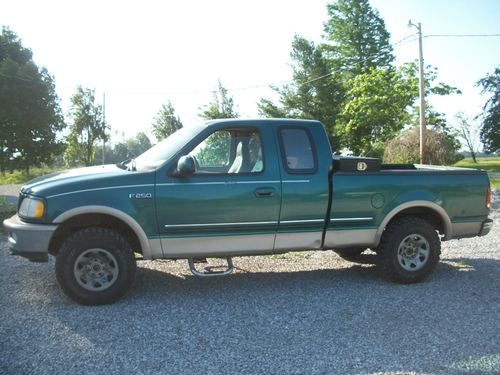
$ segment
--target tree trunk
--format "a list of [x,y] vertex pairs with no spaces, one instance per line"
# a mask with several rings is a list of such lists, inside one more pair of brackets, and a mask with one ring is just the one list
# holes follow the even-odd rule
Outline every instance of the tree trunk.
[[470,152],[471,150],[471,155],[474,163],[477,163],[476,156],[476,154],[471,148]]
[[2,176],[5,176],[5,167],[4,154],[3,149],[4,148],[0,147],[0,172]]

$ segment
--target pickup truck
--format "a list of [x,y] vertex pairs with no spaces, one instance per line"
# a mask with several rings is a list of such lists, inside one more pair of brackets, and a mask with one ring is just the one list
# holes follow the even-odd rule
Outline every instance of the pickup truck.
[[[279,119],[230,119],[209,121],[199,126],[184,127],[136,158],[119,164],[75,169],[42,177],[31,181],[21,189],[17,214],[4,222],[11,252],[34,261],[48,261],[48,254],[56,257],[56,277],[64,292],[72,299],[83,304],[100,304],[111,303],[124,295],[133,281],[137,259],[187,259],[191,271],[197,276],[226,275],[233,270],[232,257],[310,250],[334,250],[344,257],[352,257],[370,248],[376,252],[379,265],[388,278],[401,283],[419,282],[431,274],[439,260],[441,241],[485,235],[491,230],[492,220],[488,218],[491,194],[488,176],[484,171],[460,168],[406,165],[382,165],[378,159],[333,156],[324,126],[318,121]],[[209,266],[200,271],[198,263],[207,258],[227,258],[227,268],[216,271]]]

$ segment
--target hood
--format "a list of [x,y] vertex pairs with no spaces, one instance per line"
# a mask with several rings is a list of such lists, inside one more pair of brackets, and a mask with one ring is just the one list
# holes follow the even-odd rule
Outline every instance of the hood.
[[26,194],[42,195],[47,190],[51,190],[55,189],[60,190],[70,190],[74,187],[80,187],[91,185],[101,185],[111,178],[122,176],[127,176],[134,173],[126,170],[121,169],[115,165],[103,165],[67,170],[58,172],[43,176],[38,177],[28,182],[21,188],[21,193]]

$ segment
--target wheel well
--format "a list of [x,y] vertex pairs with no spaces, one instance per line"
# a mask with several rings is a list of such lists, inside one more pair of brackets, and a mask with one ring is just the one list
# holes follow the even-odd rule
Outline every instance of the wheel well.
[[129,243],[134,251],[142,254],[142,250],[139,239],[133,230],[123,221],[113,216],[104,214],[82,214],[70,218],[59,224],[49,244],[49,253],[55,256],[59,251],[59,249],[65,239],[70,235],[79,230],[90,227],[100,227],[112,229],[121,234]]
[[394,220],[401,217],[406,216],[415,216],[427,221],[429,223],[442,235],[446,234],[444,221],[440,214],[434,210],[430,208],[426,207],[412,207],[405,209],[400,212],[391,219],[388,224]]

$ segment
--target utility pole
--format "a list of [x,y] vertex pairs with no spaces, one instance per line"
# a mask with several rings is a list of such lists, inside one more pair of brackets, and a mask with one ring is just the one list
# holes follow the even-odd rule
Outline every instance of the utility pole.
[[[105,129],[106,125],[105,106],[105,92],[103,92],[103,124]],[[102,154],[102,165],[105,165],[105,140],[103,137]]]
[[410,19],[407,27],[413,27],[417,28],[418,32],[419,46],[419,88],[420,110],[419,116],[420,128],[420,163],[423,164],[427,162],[425,146],[426,131],[425,116],[425,92],[424,69],[423,55],[422,38],[422,32],[421,23],[413,24]]

